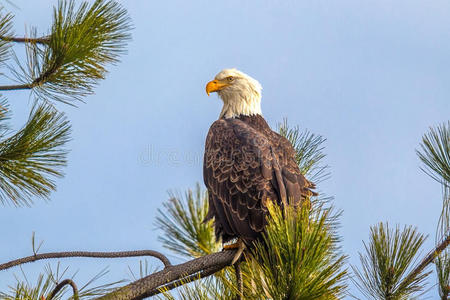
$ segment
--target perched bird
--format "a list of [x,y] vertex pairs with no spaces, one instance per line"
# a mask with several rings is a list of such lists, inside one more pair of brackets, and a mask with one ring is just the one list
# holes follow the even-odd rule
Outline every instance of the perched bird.
[[217,92],[224,104],[218,120],[211,125],[206,139],[203,171],[205,184],[207,188],[209,197],[209,211],[204,221],[214,219],[216,237],[224,243],[238,237],[238,242],[232,245],[226,245],[225,248],[240,248],[233,262],[237,260],[246,246],[251,246],[252,242],[261,237],[267,222],[266,217],[268,213],[266,203],[269,201],[281,206],[289,204],[298,205],[316,193],[311,190],[316,187],[301,174],[295,158],[296,153],[292,145],[286,138],[271,130],[261,113],[261,93],[262,87],[258,81],[235,69],[225,69],[216,75],[214,79],[206,84],[206,94]]

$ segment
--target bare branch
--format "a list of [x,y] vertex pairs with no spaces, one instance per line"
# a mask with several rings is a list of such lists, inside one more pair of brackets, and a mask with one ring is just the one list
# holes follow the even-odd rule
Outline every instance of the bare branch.
[[[189,283],[197,280],[203,278],[210,276],[224,268],[225,267],[219,267],[215,266],[197,273],[184,277],[182,277],[179,279],[171,282],[158,288],[156,288],[149,292],[145,297],[154,296],[154,295],[162,293],[164,291],[168,291],[181,286],[187,283]],[[140,299],[142,298],[137,298]]]
[[189,281],[193,281],[213,274],[230,265],[236,253],[236,250],[227,250],[221,252],[215,253],[201,257],[192,260],[178,265],[167,267],[161,271],[152,274],[120,288],[113,292],[101,297],[97,298],[103,300],[113,299],[118,300],[135,300],[144,298],[161,293],[164,290],[169,290],[181,285]]
[[31,84],[20,84],[18,85],[10,85],[0,86],[0,90],[18,90],[29,89],[33,88],[33,85]]
[[43,44],[47,44],[50,42],[50,38],[51,37],[47,36],[36,38],[18,37],[6,36],[0,36],[0,39],[6,41],[16,42],[21,43],[30,43]]
[[66,285],[71,285],[73,292],[73,298],[74,300],[78,300],[79,298],[78,293],[78,289],[75,283],[70,279],[66,279],[57,284],[57,285],[53,290],[47,299],[48,300],[52,300],[55,295]]
[[103,258],[121,258],[128,257],[147,256],[151,256],[157,258],[162,261],[162,262],[166,268],[171,266],[170,262],[166,256],[159,252],[151,250],[138,250],[136,251],[129,251],[107,252],[99,252],[77,251],[60,252],[44,253],[26,257],[14,260],[0,265],[0,270],[3,270],[19,265],[32,262],[39,260],[55,258],[80,257]]

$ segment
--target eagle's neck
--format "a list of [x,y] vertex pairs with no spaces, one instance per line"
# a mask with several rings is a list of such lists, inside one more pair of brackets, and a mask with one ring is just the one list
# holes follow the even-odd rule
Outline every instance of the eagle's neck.
[[235,118],[241,121],[255,129],[260,132],[262,131],[266,132],[270,132],[272,131],[267,123],[264,118],[260,115],[256,115],[248,116],[241,115]]
[[220,96],[224,103],[222,110],[220,114],[219,118],[232,118],[237,117],[243,115],[243,116],[262,115],[261,106],[261,98],[260,93],[254,92],[245,94],[239,93],[231,93],[229,94],[225,93],[221,93]]

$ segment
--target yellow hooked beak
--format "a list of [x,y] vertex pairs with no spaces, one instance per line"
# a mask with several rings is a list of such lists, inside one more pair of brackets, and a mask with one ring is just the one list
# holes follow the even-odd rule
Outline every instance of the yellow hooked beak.
[[208,82],[206,86],[206,92],[208,96],[209,96],[211,92],[216,92],[220,90],[229,85],[229,84],[219,80],[213,80],[209,82]]

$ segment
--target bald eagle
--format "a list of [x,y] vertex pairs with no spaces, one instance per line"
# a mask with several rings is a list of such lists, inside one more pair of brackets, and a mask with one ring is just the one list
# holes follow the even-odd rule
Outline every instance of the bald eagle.
[[312,190],[316,187],[301,174],[295,158],[296,153],[292,145],[286,138],[271,130],[267,123],[262,116],[261,107],[261,92],[262,88],[258,81],[235,69],[225,69],[216,75],[214,79],[206,84],[206,94],[217,92],[224,104],[218,120],[211,125],[206,140],[204,158],[204,182],[208,191],[209,209],[205,221],[214,219],[215,235],[225,243],[238,237],[237,247],[250,246],[253,241],[261,237],[267,222],[268,209],[266,205],[269,201],[281,206],[291,203],[298,206],[304,200],[315,194]]

